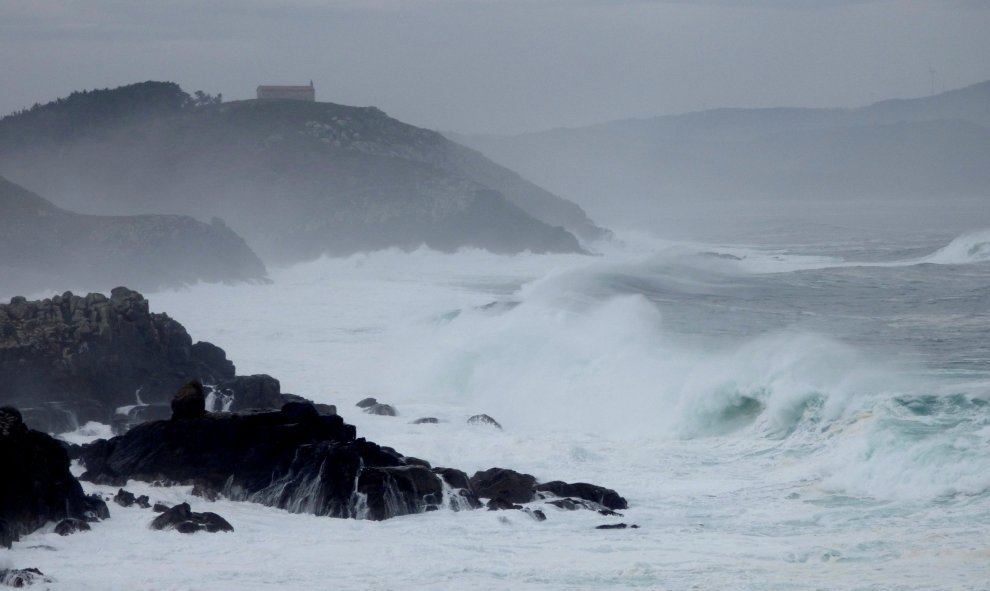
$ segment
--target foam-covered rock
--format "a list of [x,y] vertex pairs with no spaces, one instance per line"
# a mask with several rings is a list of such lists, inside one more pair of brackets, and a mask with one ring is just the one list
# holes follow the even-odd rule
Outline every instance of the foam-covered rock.
[[200,531],[206,531],[210,533],[223,532],[231,532],[235,530],[228,521],[216,513],[208,512],[199,513],[191,511],[189,503],[181,503],[166,510],[156,517],[150,524],[150,528],[154,530],[163,530],[174,529],[181,533],[188,534]]

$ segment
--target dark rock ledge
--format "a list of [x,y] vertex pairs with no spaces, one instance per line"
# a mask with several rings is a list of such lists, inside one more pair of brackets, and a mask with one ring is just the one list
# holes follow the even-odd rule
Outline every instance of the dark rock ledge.
[[626,508],[627,502],[614,491],[586,483],[568,484],[557,481],[539,485],[535,477],[496,467],[470,478],[459,469],[433,467],[425,460],[405,456],[393,449],[358,437],[354,428],[337,415],[322,414],[309,402],[288,402],[278,411],[255,410],[242,413],[206,412],[202,387],[193,382],[180,389],[173,403],[172,419],[146,422],[123,435],[83,446],[78,453],[87,470],[80,478],[96,483],[118,485],[128,479],[194,485],[202,497],[221,495],[233,500],[251,501],[296,512],[344,518],[383,519],[445,508],[456,510],[481,508],[480,496],[511,504],[559,496],[573,496],[597,507]]

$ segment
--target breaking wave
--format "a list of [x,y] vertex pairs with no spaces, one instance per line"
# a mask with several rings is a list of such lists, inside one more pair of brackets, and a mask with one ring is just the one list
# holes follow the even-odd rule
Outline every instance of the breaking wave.
[[781,331],[734,343],[674,333],[665,327],[663,307],[635,292],[661,289],[703,293],[718,276],[675,277],[645,269],[641,276],[627,266],[555,274],[526,286],[511,305],[464,309],[434,319],[429,327],[408,336],[390,365],[395,374],[386,379],[404,389],[390,394],[421,400],[440,399],[493,415],[513,429],[529,432],[560,431],[601,434],[611,438],[732,439],[754,452],[779,453],[806,458],[805,470],[827,490],[880,498],[978,494],[990,489],[990,406],[980,394],[938,394],[938,385],[905,375],[904,369],[838,340],[807,332]]
[[961,235],[954,239],[946,246],[924,258],[921,262],[940,264],[950,264],[954,265],[986,262],[990,261],[990,229],[986,229]]

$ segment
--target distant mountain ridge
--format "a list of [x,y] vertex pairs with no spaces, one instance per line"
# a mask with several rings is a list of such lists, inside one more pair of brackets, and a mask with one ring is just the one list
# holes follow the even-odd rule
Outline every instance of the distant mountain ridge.
[[[0,174],[52,197],[57,203],[90,213],[182,213],[205,219],[220,215],[264,257],[275,262],[292,262],[318,256],[394,246],[413,247],[423,244],[446,251],[469,245],[499,252],[580,252],[582,248],[571,232],[591,240],[605,235],[578,207],[538,187],[478,154],[435,133],[393,120],[378,109],[291,101],[191,102],[176,84],[150,82],[102,92],[97,101],[86,92],[0,120]],[[72,108],[85,100],[88,108]]]
[[0,177],[0,273],[4,295],[29,294],[44,289],[62,289],[66,287],[128,284],[141,285],[151,289],[199,282],[225,282],[266,280],[266,268],[244,241],[218,219],[208,225],[186,216],[164,215],[114,216],[81,215],[61,209],[39,196]]
[[721,109],[508,136],[451,136],[545,187],[576,202],[604,220],[608,211],[641,211],[645,208],[758,199],[786,202],[835,199],[978,198],[990,194],[990,81],[924,98],[888,100],[853,109],[770,108],[766,109]]

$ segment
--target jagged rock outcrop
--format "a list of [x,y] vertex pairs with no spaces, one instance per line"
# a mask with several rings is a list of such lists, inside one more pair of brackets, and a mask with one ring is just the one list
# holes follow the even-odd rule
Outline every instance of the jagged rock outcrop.
[[[117,89],[81,94],[0,120],[0,172],[68,206],[84,202],[87,210],[117,213],[182,212],[203,219],[221,216],[269,262],[293,262],[320,256],[392,247],[413,248],[423,245],[447,251],[470,246],[501,252],[582,252],[573,231],[589,238],[602,233],[577,206],[538,187],[438,133],[399,122],[376,108],[292,101],[243,101],[189,108],[145,109],[137,116],[138,103],[153,101],[157,92],[171,98],[182,91],[175,84],[148,82]],[[147,91],[124,102],[121,95],[132,97],[140,87]]]
[[266,281],[266,268],[245,242],[218,218],[207,224],[186,216],[170,215],[99,216],[78,214],[57,207],[45,199],[5,179],[0,177],[0,275],[3,279],[1,296],[9,297],[18,293],[32,293],[55,286],[75,286],[93,290],[108,285],[129,285],[144,289],[208,282]]
[[220,349],[208,343],[194,343],[182,325],[164,314],[149,313],[148,303],[140,293],[120,287],[112,290],[110,297],[95,293],[82,297],[69,292],[39,301],[28,301],[19,296],[0,308],[0,401],[20,408],[28,424],[41,430],[59,432],[91,420],[108,423],[118,407],[138,404],[167,403],[179,386],[194,378],[211,384],[234,378],[234,366]]
[[114,482],[126,478],[177,483],[195,483],[203,490],[212,490],[230,499],[252,501],[293,511],[340,517],[359,517],[378,520],[427,510],[444,505],[446,490],[458,503],[446,501],[453,509],[470,506],[472,493],[459,494],[453,484],[465,484],[468,478],[449,470],[435,471],[412,458],[408,459],[393,450],[356,437],[356,430],[337,415],[321,415],[312,403],[289,402],[278,412],[208,413],[198,416],[174,416],[171,420],[149,422],[135,427],[124,435],[84,446],[80,456],[88,471],[81,478],[98,482]]
[[[212,500],[222,495],[229,499],[256,502],[289,510],[335,517],[350,517],[377,520],[446,508],[458,511],[482,507],[479,497],[488,497],[495,508],[522,508],[517,505],[560,493],[592,497],[595,505],[623,499],[608,489],[580,483],[572,485],[555,480],[539,490],[536,477],[497,467],[471,476],[455,468],[431,467],[429,463],[355,436],[357,431],[337,414],[323,414],[308,401],[292,400],[276,412],[253,410],[242,413],[207,412],[202,409],[202,387],[194,382],[180,388],[173,402],[174,414],[170,419],[143,423],[123,435],[82,446],[78,454],[87,471],[80,478],[102,484],[120,483],[130,479],[173,484],[194,484],[194,494]],[[134,500],[123,489],[117,495],[125,505]],[[192,410],[186,405],[190,398],[197,400]]]
[[50,522],[56,522],[68,518],[95,521],[109,514],[106,504],[98,498],[85,496],[79,483],[69,470],[69,458],[62,446],[49,435],[28,429],[17,410],[10,407],[1,407],[0,412],[0,512],[0,546],[8,547],[21,536],[32,532]]

